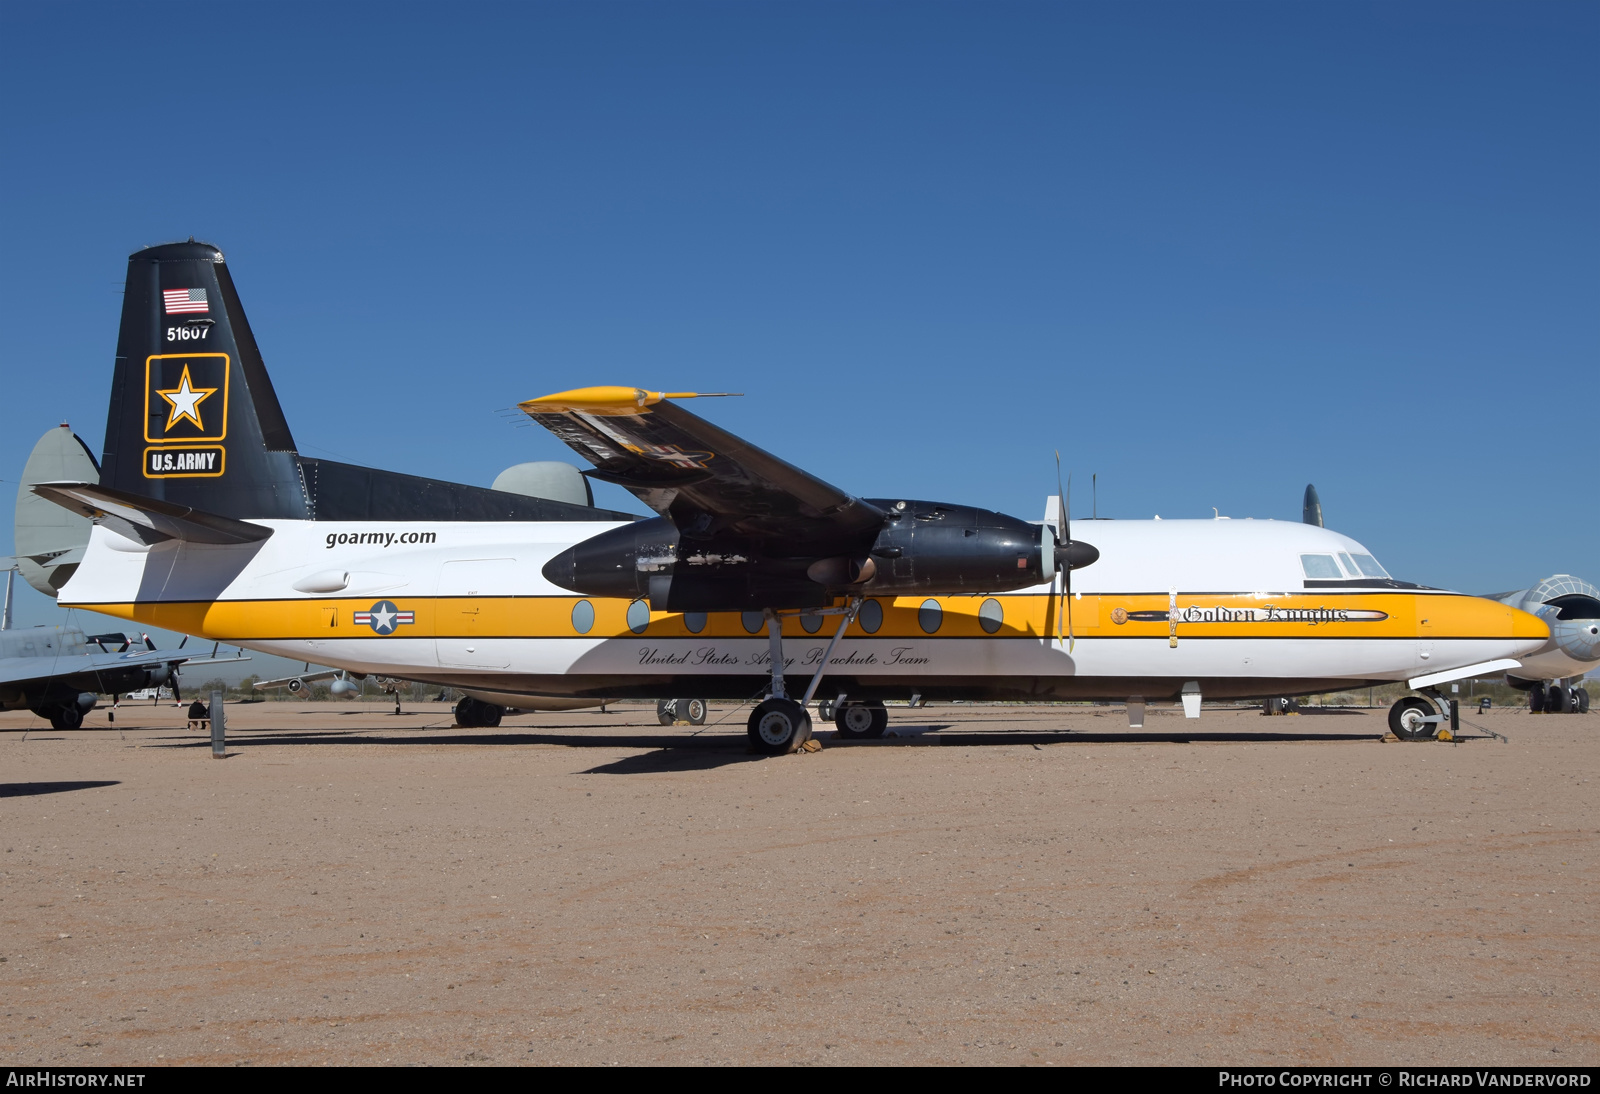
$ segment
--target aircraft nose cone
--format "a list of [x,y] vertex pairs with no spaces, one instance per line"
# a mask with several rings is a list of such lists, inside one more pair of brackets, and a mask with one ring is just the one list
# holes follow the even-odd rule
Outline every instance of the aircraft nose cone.
[[550,559],[541,570],[542,576],[552,584],[564,589],[573,589],[575,584],[576,559],[575,550],[570,548]]

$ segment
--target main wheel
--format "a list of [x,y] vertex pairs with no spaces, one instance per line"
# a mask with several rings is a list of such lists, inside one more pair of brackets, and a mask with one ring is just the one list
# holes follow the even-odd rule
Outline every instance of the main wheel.
[[1567,689],[1558,683],[1550,684],[1546,691],[1545,700],[1545,713],[1567,713],[1570,709],[1570,702]]
[[480,726],[493,728],[500,725],[506,709],[499,705],[479,702],[479,710]]
[[1529,709],[1531,713],[1542,713],[1545,706],[1545,690],[1543,684],[1535,682],[1528,690]]
[[835,703],[831,700],[819,700],[816,706],[816,710],[818,719],[825,722],[834,720],[835,716]]
[[686,699],[677,701],[676,706],[677,718],[691,725],[699,726],[705,724],[708,709],[706,701],[701,699]]
[[1438,723],[1422,720],[1437,713],[1432,703],[1422,698],[1413,696],[1400,699],[1390,708],[1388,720],[1391,731],[1401,740],[1425,740],[1436,736]]
[[841,736],[852,739],[882,738],[887,726],[887,712],[880,700],[861,703],[848,703],[838,708],[833,719]]
[[791,700],[771,698],[761,703],[754,709],[747,723],[748,734],[752,745],[757,751],[767,755],[781,755],[795,752],[811,735],[811,722],[809,716],[799,704]]
[[1579,688],[1575,690],[1576,708],[1576,713],[1589,714],[1590,706],[1590,696],[1586,688]]
[[476,700],[465,696],[455,704],[454,710],[455,722],[457,726],[465,728],[475,728],[479,726],[476,715],[478,705]]
[[659,724],[666,726],[674,725],[677,717],[675,701],[667,700],[657,700],[657,715]]
[[54,709],[50,712],[49,717],[52,727],[58,730],[75,730],[81,727],[83,720],[83,713],[77,706],[73,705]]

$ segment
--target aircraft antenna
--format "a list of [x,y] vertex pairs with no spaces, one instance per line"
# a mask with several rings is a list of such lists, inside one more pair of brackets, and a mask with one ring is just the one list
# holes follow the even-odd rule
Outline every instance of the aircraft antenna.
[[0,630],[12,630],[13,614],[13,605],[14,583],[17,570],[13,567],[7,571],[3,613],[0,613]]

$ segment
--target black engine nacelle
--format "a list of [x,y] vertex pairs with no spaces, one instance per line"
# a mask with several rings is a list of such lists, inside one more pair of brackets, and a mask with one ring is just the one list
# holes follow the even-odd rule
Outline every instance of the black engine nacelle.
[[822,607],[840,595],[957,595],[1007,591],[1042,584],[1059,565],[1085,566],[1099,554],[1086,543],[1058,550],[1050,531],[998,512],[940,503],[868,499],[889,515],[873,538],[826,553],[788,554],[783,543],[775,540],[759,551],[727,538],[687,539],[665,517],[641,521],[597,535],[555,556],[541,571],[550,583],[591,597],[648,598],[653,608],[666,611],[700,611]]

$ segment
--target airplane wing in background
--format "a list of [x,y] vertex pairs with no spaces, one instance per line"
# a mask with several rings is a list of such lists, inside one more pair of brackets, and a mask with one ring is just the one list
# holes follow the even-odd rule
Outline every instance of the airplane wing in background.
[[595,466],[590,477],[623,486],[675,526],[688,539],[707,539],[730,534],[753,544],[775,541],[825,551],[835,545],[845,551],[865,540],[869,544],[885,520],[886,513],[667,401],[692,396],[686,393],[665,394],[624,387],[594,387],[524,401],[518,406]]
[[184,663],[216,663],[223,661],[249,660],[246,658],[232,658],[197,660],[173,650],[147,650],[138,652],[51,656],[13,657],[0,659],[0,684],[11,685],[56,679],[86,678],[133,668],[141,668]]
[[[256,690],[267,690],[286,688],[292,692],[297,692],[305,685],[346,675],[340,670],[326,670],[313,673],[305,673],[300,675],[264,681],[255,681],[252,686]],[[361,674],[349,674],[358,680]]]

